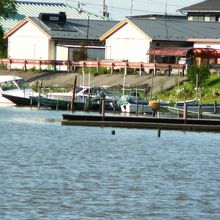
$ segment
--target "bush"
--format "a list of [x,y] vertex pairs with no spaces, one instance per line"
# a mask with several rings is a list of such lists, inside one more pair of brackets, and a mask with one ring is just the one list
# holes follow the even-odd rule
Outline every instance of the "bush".
[[[99,75],[108,74],[112,71],[111,70],[104,67],[99,67],[101,68],[96,69],[98,68],[85,68],[84,70],[86,74],[89,74],[90,72],[90,74],[95,76]],[[82,72],[82,69],[78,70],[81,72]]]
[[81,47],[77,49],[74,49],[72,55],[73,61],[77,62],[75,61],[86,60],[87,58],[87,51],[84,45],[81,45]]
[[197,73],[198,75],[198,87],[202,87],[206,86],[208,80],[210,76],[210,72],[208,67],[203,65],[199,67],[200,66],[194,65],[193,65],[189,67],[187,71],[187,76],[191,85],[195,87],[196,87],[197,81]]

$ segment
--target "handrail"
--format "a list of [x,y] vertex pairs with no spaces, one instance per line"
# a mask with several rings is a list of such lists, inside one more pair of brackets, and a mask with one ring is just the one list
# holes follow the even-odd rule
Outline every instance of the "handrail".
[[115,67],[122,68],[126,68],[124,67],[133,68],[143,68],[141,67],[150,68],[167,69],[171,67],[171,68],[176,69],[181,69],[185,67],[185,65],[183,64],[177,64],[157,63],[137,62],[119,61],[109,60],[89,61],[77,61],[79,62],[64,60],[45,60],[25,59],[0,59],[0,64],[5,65],[17,64],[32,65],[45,65],[62,66],[86,67],[92,67],[110,67],[117,68]]

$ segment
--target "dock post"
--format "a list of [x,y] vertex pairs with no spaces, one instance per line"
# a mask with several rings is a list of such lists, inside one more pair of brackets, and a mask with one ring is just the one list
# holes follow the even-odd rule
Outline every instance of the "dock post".
[[58,110],[59,106],[59,99],[57,99],[56,106],[56,110]]
[[161,135],[161,128],[158,128],[158,139]]
[[76,75],[74,80],[73,91],[71,103],[71,108],[70,108],[73,113],[75,110],[75,95],[76,89],[77,75]]
[[183,116],[184,119],[187,119],[187,103],[185,101],[184,103]]
[[202,118],[202,107],[199,103],[198,108],[198,119]]
[[30,102],[30,108],[32,108],[33,101],[31,97]]
[[215,101],[214,104],[214,112],[212,113],[216,114],[217,112],[217,101]]
[[102,115],[104,118],[105,114],[105,98],[103,98],[101,99],[102,105]]

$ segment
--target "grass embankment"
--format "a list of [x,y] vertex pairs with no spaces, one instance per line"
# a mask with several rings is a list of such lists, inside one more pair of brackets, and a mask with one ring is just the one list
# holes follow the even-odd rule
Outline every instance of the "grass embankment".
[[209,103],[211,104],[215,102],[220,103],[220,74],[218,73],[212,73],[205,87],[196,89],[195,87],[193,88],[189,82],[186,82],[181,85],[174,88],[166,91],[157,95],[158,98],[162,100],[168,100],[173,103],[177,101],[194,100],[192,99],[198,98],[200,102],[204,104]]

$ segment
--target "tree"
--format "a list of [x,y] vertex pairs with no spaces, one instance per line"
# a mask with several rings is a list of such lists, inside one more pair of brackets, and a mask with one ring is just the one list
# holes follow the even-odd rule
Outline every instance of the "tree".
[[194,87],[199,86],[197,87],[201,87],[205,86],[210,76],[210,72],[208,67],[203,65],[201,66],[193,65],[189,67],[187,71],[187,76],[191,85]]
[[9,16],[14,15],[16,12],[16,0],[0,0],[0,17],[7,18],[9,18]]
[[75,61],[86,60],[87,58],[87,51],[84,44],[82,44],[81,47],[74,50],[73,53],[72,58],[73,56],[73,61]]
[[[15,14],[16,12],[16,0],[0,0],[0,18],[2,18],[6,19],[10,17],[10,16]],[[0,26],[0,57],[6,57],[7,50],[6,47],[7,43],[6,40],[3,39],[4,33],[4,31],[1,25]]]
[[5,57],[6,57],[6,54],[5,41],[3,38],[4,32],[1,26],[0,27],[0,58]]

